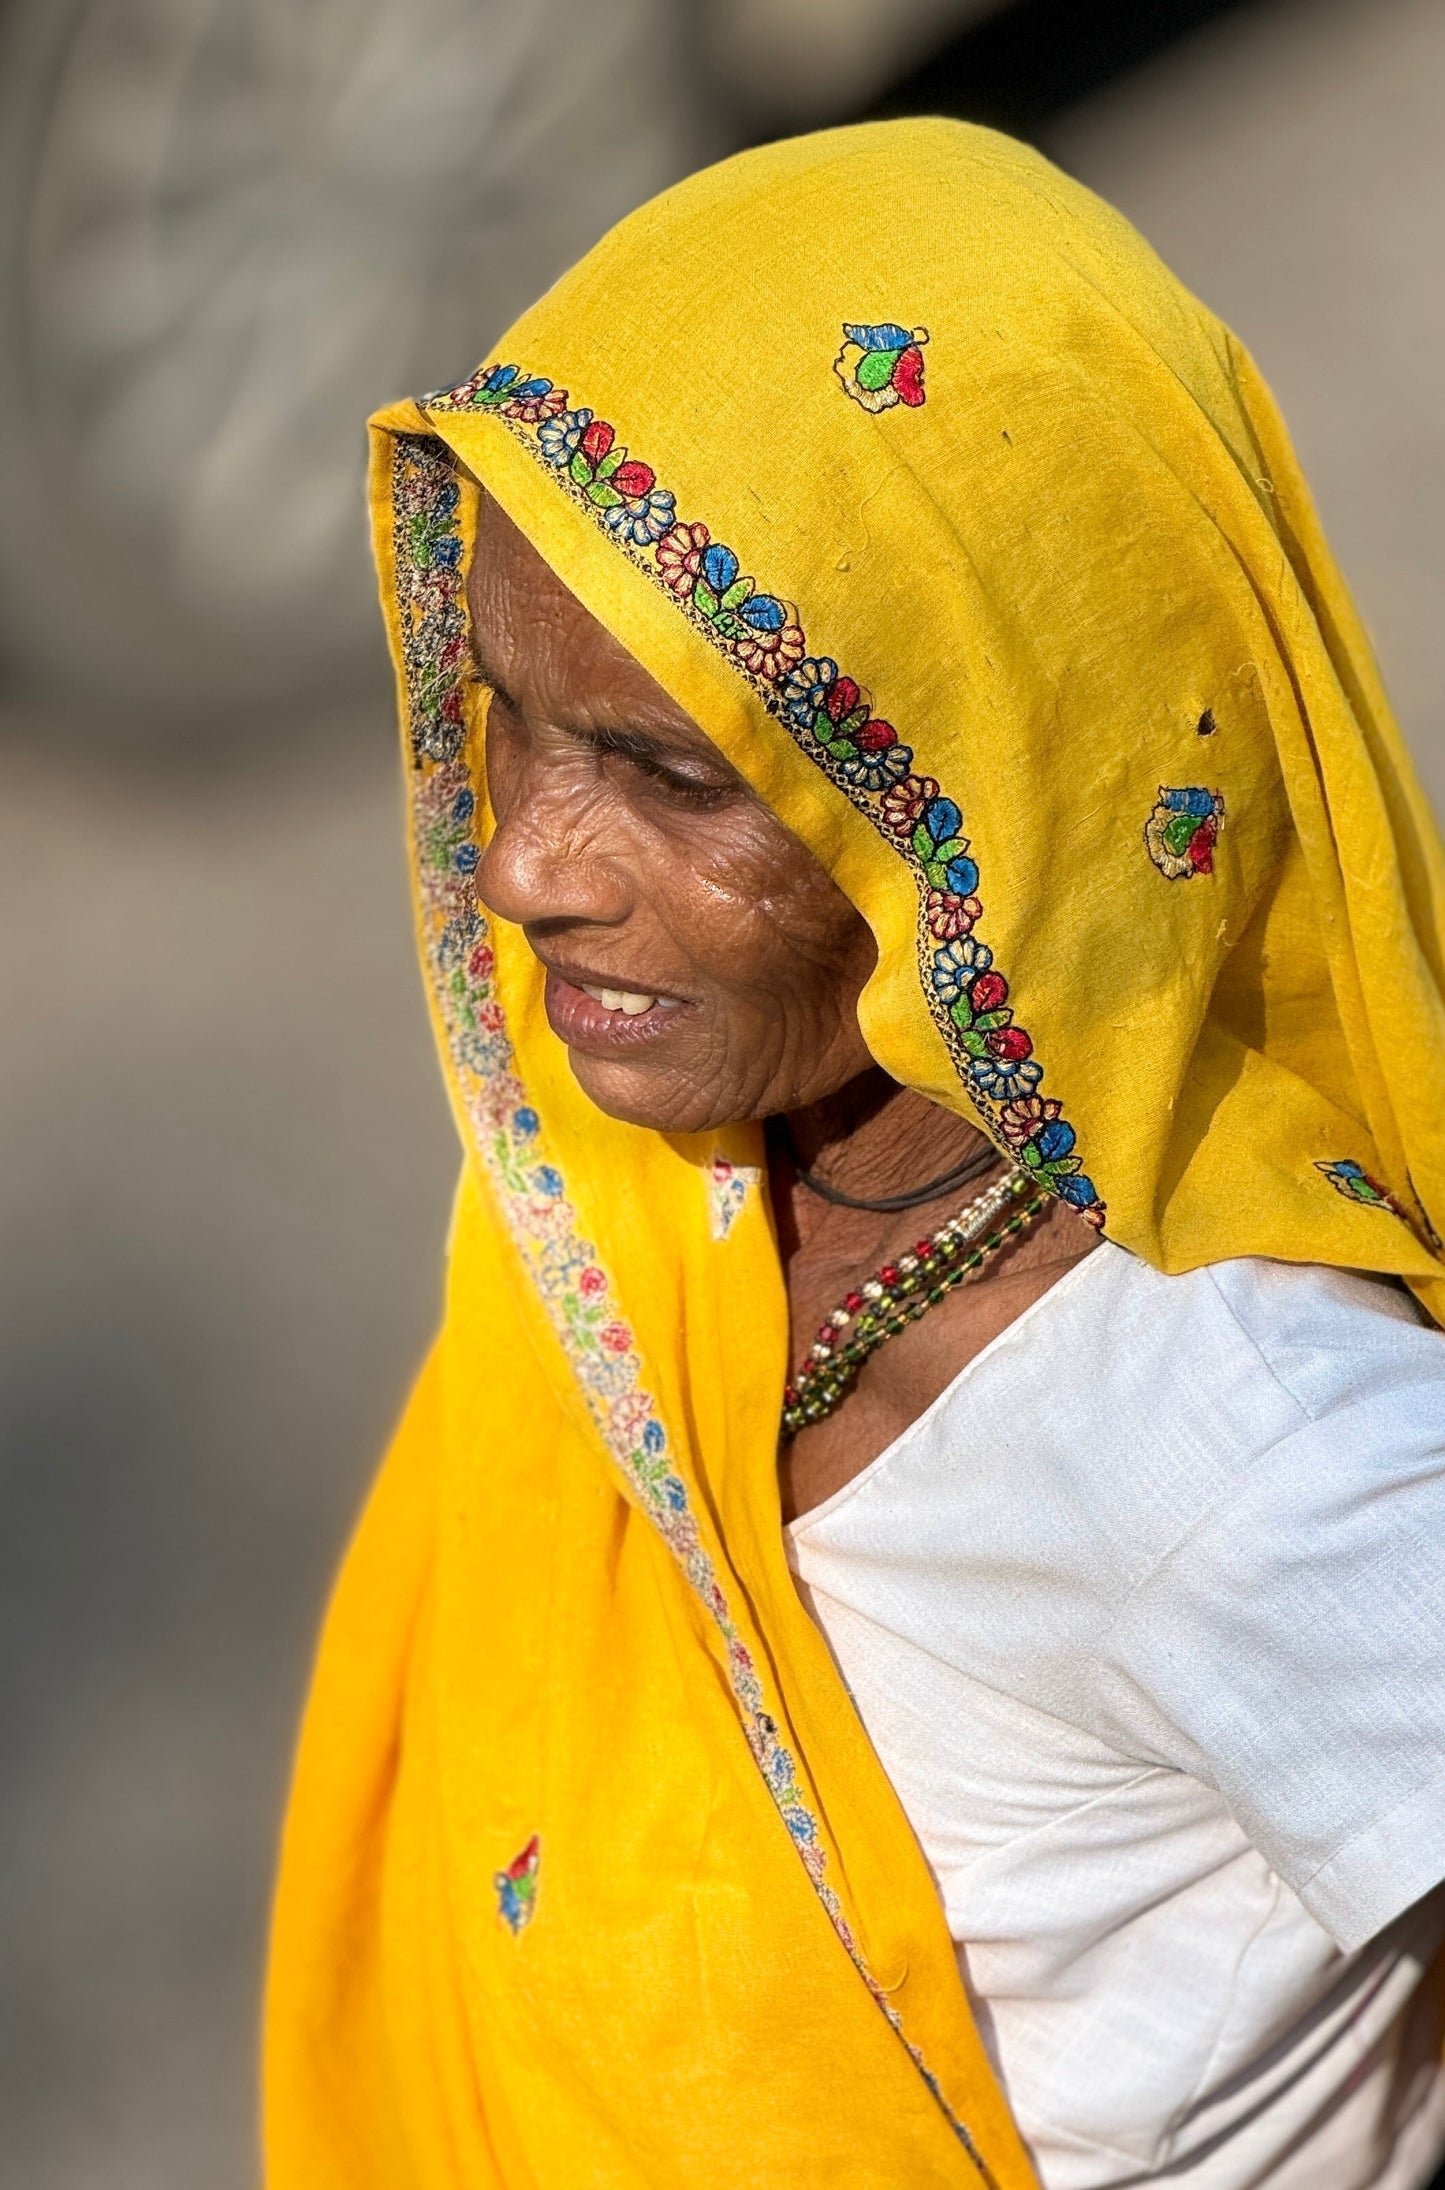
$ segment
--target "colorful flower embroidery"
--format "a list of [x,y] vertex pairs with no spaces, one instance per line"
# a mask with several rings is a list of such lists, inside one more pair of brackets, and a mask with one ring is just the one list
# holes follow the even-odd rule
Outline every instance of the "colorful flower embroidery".
[[1224,817],[1224,803],[1221,793],[1201,788],[1159,788],[1159,798],[1144,828],[1144,840],[1154,865],[1170,880],[1212,873],[1215,846]]
[[926,328],[908,329],[892,322],[875,325],[844,323],[844,343],[833,365],[846,393],[869,412],[877,413],[901,403],[913,409],[925,402],[923,346],[930,340]]
[[1405,1213],[1394,1196],[1378,1181],[1353,1160],[1345,1159],[1333,1162],[1317,1162],[1316,1167],[1345,1199],[1369,1206],[1380,1207],[1403,1219]]
[[757,1167],[734,1165],[730,1160],[719,1155],[714,1157],[707,1171],[710,1236],[719,1242],[727,1238],[738,1215],[745,1204],[749,1190],[760,1186],[761,1174]]
[[[985,1005],[951,984],[949,948],[971,935],[983,914],[978,867],[962,829],[961,811],[933,779],[913,772],[913,755],[892,724],[874,714],[867,692],[829,656],[809,653],[800,619],[788,604],[758,589],[732,549],[715,539],[705,523],[677,518],[674,497],[666,492],[667,525],[660,530],[610,522],[620,503],[599,501],[599,487],[639,502],[661,495],[651,470],[617,449],[615,431],[548,383],[525,377],[517,367],[493,366],[424,402],[433,410],[494,412],[735,664],[802,748],[909,861],[919,887],[925,995],[975,1106],[998,1138],[1001,1110],[1035,1094],[1045,1076],[1028,1035],[1014,1024],[1006,992]],[[1020,1162],[1101,1230],[1105,1207],[1074,1150],[1071,1130],[1068,1151],[1051,1155],[1036,1134],[1014,1144]],[[848,328],[849,338],[879,337],[872,349],[857,341],[859,353],[881,360],[910,339],[901,327]],[[413,735],[419,752],[441,757],[426,709],[413,702]],[[1223,802],[1206,792],[1216,832]],[[534,417],[544,389],[552,408]]]
[[[429,969],[473,1141],[534,1285],[572,1362],[579,1385],[617,1467],[719,1628],[746,1739],[836,1934],[960,2140],[983,2172],[969,2129],[953,2113],[888,1995],[870,1972],[827,1873],[828,1858],[796,1769],[702,1540],[684,1482],[672,1469],[665,1430],[645,1389],[630,1330],[617,1313],[607,1272],[578,1230],[561,1171],[540,1159],[543,1123],[517,1076],[503,1012],[492,993],[494,957],[473,879],[481,851],[475,837],[476,801],[460,751],[464,725],[459,694],[466,649],[457,488],[452,453],[429,436],[402,436],[394,444],[392,489],[401,647],[414,766],[411,782],[413,843]],[[466,400],[531,428],[542,392],[499,369],[468,382]],[[536,1839],[495,1879],[502,1917],[512,1923],[504,1881],[513,1891],[521,1929],[535,1904]],[[567,414],[565,395],[541,416],[538,434],[576,418],[578,446],[591,414]]]
[[531,1921],[535,1910],[540,1850],[539,1836],[534,1833],[521,1852],[502,1870],[494,1874],[494,1885],[498,1896],[499,1914],[516,1935]]

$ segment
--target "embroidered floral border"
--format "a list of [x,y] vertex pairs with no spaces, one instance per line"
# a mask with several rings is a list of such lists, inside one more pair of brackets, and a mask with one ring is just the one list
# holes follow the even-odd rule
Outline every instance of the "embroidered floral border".
[[467,646],[458,484],[451,450],[428,435],[395,439],[392,478],[397,603],[414,760],[410,789],[414,858],[421,904],[423,947],[463,1106],[511,1231],[571,1363],[605,1445],[723,1637],[746,1738],[795,1847],[841,1942],[986,2182],[991,2179],[965,2125],[953,2113],[893,2005],[869,1970],[827,1874],[827,1858],[791,1752],[783,1741],[691,1510],[686,1484],[671,1466],[665,1429],[645,1388],[632,1334],[592,1244],[580,1235],[564,1177],[548,1156],[543,1123],[520,1080],[494,984],[494,954],[473,879],[479,860],[475,796],[461,751],[465,734],[461,681]]
[[[932,778],[914,772],[912,751],[873,709],[866,690],[826,655],[810,653],[797,611],[743,573],[735,551],[712,537],[706,523],[678,518],[675,495],[619,442],[616,430],[547,379],[504,364],[480,367],[468,380],[422,399],[429,411],[489,413],[502,421],[571,497],[733,662],[796,742],[907,861],[918,885],[921,971],[926,1001],[984,1124],[1040,1182],[1102,1231],[1106,1209],[1077,1152],[1077,1135],[1058,1101],[1041,1093],[1044,1072],[1029,1034],[1014,1020],[1007,981],[980,935],[979,869],[962,830],[961,809]],[[459,699],[449,716],[444,673],[413,717],[418,750],[435,754],[461,735]]]

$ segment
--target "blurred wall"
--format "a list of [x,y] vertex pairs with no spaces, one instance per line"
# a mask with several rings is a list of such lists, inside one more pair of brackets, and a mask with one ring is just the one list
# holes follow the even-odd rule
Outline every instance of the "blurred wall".
[[[219,716],[200,702],[159,742],[118,738],[105,700],[33,707],[0,723],[0,1116],[0,1610],[5,1678],[0,1694],[0,2183],[28,2190],[244,2190],[253,2182],[253,2037],[274,1836],[315,1623],[331,1568],[435,1316],[447,1205],[457,1159],[411,959],[393,732],[380,703]],[[1282,0],[1233,15],[1049,131],[1050,148],[1119,201],[1252,345],[1278,387],[1437,791],[1441,790],[1440,439],[1436,402],[1445,26],[1432,0]],[[598,141],[634,158],[639,108],[600,61],[585,88]],[[564,100],[531,153],[565,199],[569,104]],[[542,247],[527,255],[525,193],[504,246],[520,283],[553,270]],[[493,327],[458,330],[438,379],[481,351]],[[325,428],[354,441],[362,394]],[[571,205],[576,249],[602,204]]]

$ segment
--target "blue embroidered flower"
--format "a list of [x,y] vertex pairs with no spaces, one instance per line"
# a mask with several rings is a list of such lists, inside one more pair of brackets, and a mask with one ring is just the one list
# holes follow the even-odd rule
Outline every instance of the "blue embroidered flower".
[[439,933],[436,946],[438,961],[443,970],[450,972],[460,965],[468,954],[483,925],[475,912],[456,916],[446,921]]
[[993,964],[993,953],[987,945],[970,937],[944,945],[935,953],[932,969],[933,987],[944,1004],[952,1004],[962,997],[975,976],[987,970]]
[[1042,1078],[1042,1068],[1034,1059],[989,1055],[974,1058],[971,1065],[972,1077],[984,1093],[999,1101],[1012,1100],[1032,1092]]
[[550,1198],[560,1198],[564,1188],[564,1182],[561,1174],[554,1166],[542,1165],[532,1175],[532,1181],[538,1192]]
[[768,1777],[775,1788],[781,1791],[791,1786],[795,1778],[795,1765],[790,1753],[786,1748],[780,1746],[769,1760],[766,1768]]
[[877,793],[907,778],[912,766],[913,754],[907,746],[895,745],[879,753],[863,751],[840,761],[840,772],[849,783]]
[[675,1475],[664,1478],[661,1488],[665,1499],[672,1510],[680,1512],[685,1510],[687,1505],[687,1495],[685,1485]]
[[464,788],[457,793],[451,808],[451,817],[457,823],[464,824],[471,819],[475,809],[475,797],[470,788]]
[[961,813],[954,801],[945,796],[937,796],[930,800],[924,809],[922,820],[928,835],[934,845],[941,845],[957,837],[962,824]]
[[806,1810],[796,1805],[790,1805],[783,1810],[784,1820],[792,1837],[799,1842],[812,1843],[816,1838],[816,1823]]
[[655,1419],[649,1419],[644,1428],[642,1440],[645,1449],[652,1454],[658,1454],[664,1449],[665,1437],[661,1424]]
[[602,511],[603,521],[611,531],[636,545],[645,546],[660,540],[671,528],[675,520],[675,495],[669,489],[653,489],[644,495],[626,499]]
[[458,568],[461,560],[462,544],[460,537],[454,533],[447,533],[435,538],[432,547],[432,561],[443,569],[454,570]]
[[538,428],[538,440],[541,452],[547,462],[558,469],[567,466],[578,449],[584,432],[592,422],[594,414],[589,408],[581,407],[563,412],[554,418],[544,420]]
[[512,1117],[512,1127],[520,1138],[529,1139],[534,1138],[540,1128],[540,1119],[535,1109],[529,1106],[523,1106],[514,1111]]
[[728,591],[737,579],[739,570],[738,558],[730,549],[720,543],[714,542],[705,551],[702,561],[702,574],[707,583],[719,597]]
[[1057,1118],[1046,1123],[1038,1133],[1035,1142],[1040,1158],[1046,1163],[1057,1163],[1068,1157],[1074,1148],[1076,1138],[1074,1130],[1065,1119]]
[[1098,1193],[1093,1181],[1082,1172],[1069,1176],[1060,1177],[1054,1182],[1055,1190],[1062,1199],[1074,1207],[1088,1208],[1098,1201]]
[[797,663],[782,682],[781,694],[785,713],[790,721],[801,728],[811,728],[817,714],[838,676],[837,663],[825,657],[810,658]]
[[474,872],[479,862],[480,854],[478,846],[471,842],[466,842],[458,847],[454,855],[454,864],[459,873],[468,874]]

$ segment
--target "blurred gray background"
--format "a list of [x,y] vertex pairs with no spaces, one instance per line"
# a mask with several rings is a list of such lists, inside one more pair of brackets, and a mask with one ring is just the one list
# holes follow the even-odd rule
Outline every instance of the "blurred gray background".
[[1436,803],[1445,808],[1445,433],[1439,393],[1445,341],[1445,12],[1436,0],[1012,0],[4,0],[0,7],[0,670],[0,1497],[0,2124],[0,2181],[26,2190],[239,2190],[254,2181],[254,2038],[273,1847],[309,1653],[330,1572],[434,1319],[455,1153],[413,968],[389,702],[365,557],[358,449],[368,406],[466,372],[509,318],[625,209],[689,168],[751,139],[871,112],[951,111],[1014,126],[1117,202],[1250,345],[1278,391]]

